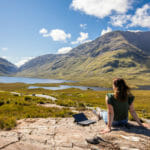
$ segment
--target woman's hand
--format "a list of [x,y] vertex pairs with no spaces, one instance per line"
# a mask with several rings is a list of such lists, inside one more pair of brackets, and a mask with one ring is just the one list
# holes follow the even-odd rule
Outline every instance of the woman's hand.
[[103,134],[111,132],[111,129],[108,127],[100,131],[101,134]]
[[142,123],[142,126],[146,128],[150,128],[150,124],[144,123]]

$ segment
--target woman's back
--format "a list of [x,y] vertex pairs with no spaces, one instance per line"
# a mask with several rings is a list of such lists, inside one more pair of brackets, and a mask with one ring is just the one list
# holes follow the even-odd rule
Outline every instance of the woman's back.
[[109,93],[107,94],[108,100],[108,104],[111,104],[113,106],[114,112],[114,121],[117,121],[124,120],[128,119],[128,111],[129,107],[133,101],[134,100],[134,96],[129,96],[127,100],[123,101],[117,100],[114,95],[113,93]]

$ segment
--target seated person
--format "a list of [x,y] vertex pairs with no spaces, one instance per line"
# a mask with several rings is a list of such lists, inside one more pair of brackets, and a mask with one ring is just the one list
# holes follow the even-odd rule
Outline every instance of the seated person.
[[99,112],[94,112],[96,113],[104,120],[107,125],[107,128],[100,132],[102,133],[106,133],[111,131],[111,126],[119,126],[126,125],[128,122],[128,110],[129,110],[133,118],[139,125],[144,127],[148,127],[148,124],[142,123],[141,122],[136,113],[134,109],[133,102],[134,104],[134,96],[131,94],[130,89],[127,85],[123,78],[118,78],[113,80],[113,89],[114,93],[108,93],[106,96],[106,100],[107,110],[109,111],[101,111],[99,108]]

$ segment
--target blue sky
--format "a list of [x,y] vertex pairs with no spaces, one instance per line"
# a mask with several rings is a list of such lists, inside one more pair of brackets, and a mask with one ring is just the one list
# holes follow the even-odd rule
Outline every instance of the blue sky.
[[83,0],[0,0],[0,57],[5,58],[19,66],[28,60],[38,56],[46,54],[67,53],[73,48],[83,43],[93,40],[98,37],[108,32],[116,30],[129,30],[133,32],[142,31],[146,31],[150,30],[150,0]]

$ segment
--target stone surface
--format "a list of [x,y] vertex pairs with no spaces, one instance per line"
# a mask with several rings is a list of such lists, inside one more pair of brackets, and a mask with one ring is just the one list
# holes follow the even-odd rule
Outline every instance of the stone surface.
[[[128,129],[124,127],[114,128],[111,133],[104,134],[100,134],[100,130],[105,128],[106,126],[103,120],[98,121],[94,124],[87,126],[80,126],[75,123],[73,118],[44,118],[46,119],[38,118],[33,119],[27,119],[19,120],[16,128],[10,131],[0,131],[0,149],[9,150],[104,150],[114,150],[120,150],[118,149],[127,150],[146,150],[150,149],[150,130],[139,127],[135,125],[137,123],[131,122],[132,126]],[[97,135],[103,139],[98,145],[88,144],[86,141],[87,138],[92,138]],[[89,110],[84,113],[91,119],[96,120],[95,116]]]
[[[34,96],[43,98],[50,99],[53,101],[54,101],[58,100],[54,97],[47,95],[39,94],[35,94]],[[31,94],[31,96],[32,96],[32,95]]]

